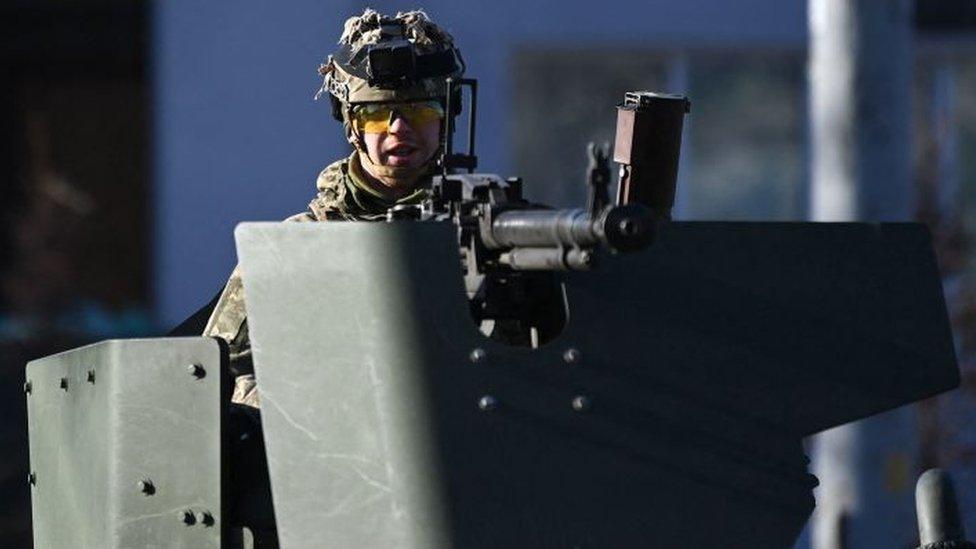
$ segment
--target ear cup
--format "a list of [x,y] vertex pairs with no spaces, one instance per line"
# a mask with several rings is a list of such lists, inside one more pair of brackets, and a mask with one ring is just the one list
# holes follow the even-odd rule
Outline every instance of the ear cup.
[[336,96],[330,94],[331,110],[333,118],[340,122],[344,121],[343,120],[342,109],[342,104]]

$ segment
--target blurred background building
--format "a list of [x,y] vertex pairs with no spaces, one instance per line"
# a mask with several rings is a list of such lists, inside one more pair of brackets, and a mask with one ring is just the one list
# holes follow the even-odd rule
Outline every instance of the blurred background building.
[[[214,296],[235,264],[232,229],[241,220],[277,220],[302,210],[313,195],[317,171],[349,150],[325,103],[311,100],[320,83],[316,68],[334,47],[344,19],[369,6],[385,13],[417,7],[409,3],[298,0],[284,4],[253,0],[211,3],[170,0],[155,3],[114,0],[6,0],[0,8],[0,152],[4,200],[0,201],[0,407],[7,422],[0,430],[0,540],[12,548],[28,543],[24,401],[20,391],[25,360],[104,338],[162,334]],[[480,78],[478,152],[483,170],[524,176],[529,196],[558,206],[582,203],[586,142],[611,140],[615,106],[624,91],[639,88],[688,94],[693,102],[683,146],[676,218],[707,220],[802,220],[811,218],[817,152],[809,73],[813,56],[810,16],[825,1],[620,0],[598,4],[573,0],[533,2],[428,0],[421,6],[456,36],[472,76]],[[897,459],[878,462],[881,496],[910,502],[912,481],[923,466],[942,465],[956,474],[971,536],[976,534],[976,269],[971,241],[976,225],[976,0],[878,0],[896,15],[904,9],[904,67],[907,189],[874,181],[878,201],[892,198],[906,207],[898,216],[928,222],[935,239],[964,378],[962,389],[917,406],[889,429],[909,430],[913,450]],[[913,524],[886,523],[894,536],[880,547],[913,547]]]

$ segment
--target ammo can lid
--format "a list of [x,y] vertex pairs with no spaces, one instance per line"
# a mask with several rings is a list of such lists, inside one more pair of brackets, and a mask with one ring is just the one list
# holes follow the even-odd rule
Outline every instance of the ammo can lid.
[[627,108],[634,108],[658,106],[676,106],[680,105],[684,113],[690,113],[690,102],[686,96],[679,94],[671,94],[647,91],[630,91],[625,93],[624,102],[620,107]]

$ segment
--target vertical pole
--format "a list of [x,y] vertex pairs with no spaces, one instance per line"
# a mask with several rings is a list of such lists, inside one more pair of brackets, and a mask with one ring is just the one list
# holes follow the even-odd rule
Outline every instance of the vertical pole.
[[911,0],[811,0],[809,4],[810,44],[808,68],[812,143],[811,190],[811,217],[818,221],[903,221],[911,218],[911,191],[910,128],[912,57]]
[[[810,41],[808,69],[811,133],[811,170],[810,217],[817,221],[909,221],[912,212],[910,134],[912,55],[911,0],[809,0]],[[913,408],[903,408],[818,434],[812,444],[813,468],[822,485],[815,491],[817,506],[811,526],[811,546],[816,549],[909,547],[915,539],[912,490],[918,442]]]
[[[477,116],[477,79],[467,79],[469,85],[471,101],[471,105],[469,110],[468,129],[468,133],[467,154],[473,157],[476,157],[475,148],[476,127],[475,124]],[[472,174],[474,170],[473,167],[468,170]]]
[[450,157],[453,153],[454,118],[453,113],[454,107],[454,92],[460,88],[453,77],[446,79],[445,118],[444,147],[444,152],[445,158]]

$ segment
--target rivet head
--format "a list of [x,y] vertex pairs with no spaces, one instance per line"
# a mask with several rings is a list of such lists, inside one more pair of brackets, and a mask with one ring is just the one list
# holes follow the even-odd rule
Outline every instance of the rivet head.
[[196,517],[197,521],[205,526],[209,527],[214,525],[215,521],[214,517],[210,512],[206,511],[202,511],[197,513]]
[[68,387],[68,378],[64,377],[60,378],[60,388],[66,391],[67,391]]
[[27,479],[30,486],[35,486],[36,484],[36,473],[32,472],[31,472],[27,475]]
[[585,412],[591,410],[592,404],[590,398],[584,395],[578,395],[574,396],[571,402],[572,409],[577,412]]
[[87,376],[86,381],[94,385],[95,381],[95,371],[93,370],[88,370],[87,372]]
[[573,348],[568,348],[563,354],[563,359],[566,363],[570,363],[570,364],[579,362],[581,355],[577,349]]
[[474,348],[469,355],[469,359],[474,363],[479,363],[485,360],[487,353],[481,348]]
[[185,510],[181,512],[181,520],[185,525],[190,526],[194,525],[196,522],[196,517],[191,510]]
[[206,371],[202,365],[198,364],[191,364],[187,366],[187,372],[191,375],[197,379],[203,379],[206,375]]
[[140,491],[147,496],[152,495],[157,491],[153,483],[150,479],[143,479],[138,482],[137,485]]
[[481,411],[488,412],[496,409],[498,405],[498,401],[494,396],[488,395],[483,395],[478,401],[478,407]]
[[25,381],[24,386],[23,384],[23,389],[26,394],[30,394],[32,391],[32,383],[29,381]]

